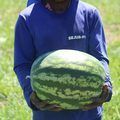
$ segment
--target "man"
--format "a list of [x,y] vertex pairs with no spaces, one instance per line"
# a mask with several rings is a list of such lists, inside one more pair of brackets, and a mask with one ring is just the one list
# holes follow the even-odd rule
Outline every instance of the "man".
[[[32,4],[20,13],[17,23],[16,24],[15,34],[14,65],[14,70],[17,76],[24,93],[25,98],[29,106],[33,112],[33,119],[36,120],[102,120],[102,103],[110,101],[112,94],[112,86],[110,80],[109,70],[108,65],[109,61],[107,57],[106,47],[106,43],[105,39],[104,32],[100,16],[96,8],[86,3],[82,2],[78,0],[38,0],[36,3]],[[30,78],[29,78],[31,66],[34,60],[39,56],[45,53],[54,50],[58,49],[72,49],[82,51],[87,53],[95,57],[102,63],[104,68],[106,72],[106,76],[105,83],[103,86],[101,96],[93,101],[93,103],[85,106],[81,111],[81,109],[75,110],[64,110],[56,105],[51,105],[45,102],[38,99],[35,92],[34,93],[32,89],[30,83]]]

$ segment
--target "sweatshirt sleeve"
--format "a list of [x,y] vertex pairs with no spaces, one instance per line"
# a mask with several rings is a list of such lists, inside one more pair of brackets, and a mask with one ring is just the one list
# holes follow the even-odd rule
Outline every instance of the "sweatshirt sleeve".
[[109,95],[106,101],[106,102],[110,101],[110,100],[112,96],[112,87],[110,75],[109,70],[109,61],[107,55],[106,42],[105,38],[104,31],[101,19],[98,11],[96,9],[89,17],[90,24],[89,25],[90,32],[89,39],[89,54],[90,54],[98,59],[102,64],[104,68],[106,75],[105,84],[107,84],[109,88]]
[[40,1],[38,0],[28,0],[27,5],[28,6],[34,3],[36,3]]
[[30,108],[35,109],[33,105],[31,104],[30,99],[30,95],[32,92],[31,84],[30,83],[30,79],[26,79],[26,76],[30,75],[30,72],[31,66],[34,60],[35,56],[35,50],[33,42],[32,37],[26,24],[26,20],[21,16],[19,16],[19,17],[16,24],[15,30],[15,34],[14,49],[14,70],[17,76],[17,77],[22,89],[23,89],[23,93],[29,107],[32,107]]

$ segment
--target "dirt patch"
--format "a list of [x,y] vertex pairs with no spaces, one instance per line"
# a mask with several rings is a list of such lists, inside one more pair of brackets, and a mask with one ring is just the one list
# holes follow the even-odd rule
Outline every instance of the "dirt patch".
[[106,25],[105,27],[105,31],[106,39],[107,43],[115,41],[119,41],[118,40],[120,41],[120,24],[113,24],[111,25]]
[[0,108],[5,106],[7,103],[6,101],[2,101],[2,103],[0,100]]

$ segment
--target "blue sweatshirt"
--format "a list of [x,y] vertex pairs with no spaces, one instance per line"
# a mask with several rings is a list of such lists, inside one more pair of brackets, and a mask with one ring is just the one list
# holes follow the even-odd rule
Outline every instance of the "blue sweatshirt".
[[[109,101],[111,99],[112,91],[112,87],[111,87],[109,71],[108,65],[109,61],[107,55],[106,48],[106,44],[103,27],[100,16],[98,10],[94,7],[86,3],[82,2],[78,0],[72,0],[69,9],[65,11],[65,12],[61,14],[57,14],[53,12],[48,10],[42,5],[40,1],[36,3],[31,5],[22,11],[20,12],[16,25],[15,32],[14,55],[14,70],[18,78],[20,84],[23,90],[24,96],[27,102],[27,103],[32,110],[37,112],[37,109],[31,104],[30,99],[30,95],[32,92],[31,84],[30,83],[30,79],[26,79],[26,76],[31,74],[30,73],[31,66],[34,60],[39,56],[47,52],[59,49],[72,49],[82,51],[87,53],[97,58],[103,65],[106,72],[106,77],[105,82],[110,85],[109,86],[110,94],[107,100],[105,101]],[[100,106],[96,108],[91,110],[86,111],[76,110],[71,111],[63,110],[59,112],[41,111],[39,111],[40,120],[63,120],[63,118],[66,120],[93,120],[97,118],[102,115],[102,107]]]

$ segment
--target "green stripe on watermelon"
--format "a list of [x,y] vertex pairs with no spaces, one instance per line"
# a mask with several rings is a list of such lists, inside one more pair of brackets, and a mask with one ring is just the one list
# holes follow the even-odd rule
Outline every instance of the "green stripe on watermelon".
[[[74,90],[75,91],[78,91],[79,89],[79,94],[83,95],[81,94],[83,94],[84,97],[86,93],[87,96],[88,95],[92,95],[97,93],[98,94],[102,93],[101,92],[101,88],[96,89],[98,88],[87,87],[83,87],[75,86],[77,87],[66,86],[62,86],[62,87],[59,85],[54,84],[52,85],[54,86],[50,86],[53,84],[50,84],[50,82],[45,84],[46,83],[42,83],[41,81],[40,85],[38,82],[35,82],[33,88],[34,91],[37,87],[42,88],[44,88],[44,91],[48,91],[49,89],[53,89],[53,92],[54,90],[57,95],[56,91],[61,92],[63,92],[61,93],[66,95],[66,96],[69,95],[75,94]],[[65,94],[66,93],[65,90],[69,90],[72,91],[68,94]],[[56,88],[57,86],[57,90]]]
[[62,64],[57,64],[53,66],[54,65],[48,66],[46,64],[46,67],[39,66],[38,69],[34,70],[36,71],[33,70],[34,73],[32,74],[36,74],[40,72],[39,70],[46,69],[47,68],[49,72],[49,67],[51,70],[52,68],[54,72],[54,69],[59,70],[61,69],[61,72],[67,72],[69,70],[73,71],[76,70],[74,71],[79,70],[77,71],[81,70],[79,71],[84,71],[88,72],[92,74],[96,74],[101,76],[105,76],[105,74],[102,74],[102,70],[101,67],[98,67],[93,69],[93,68],[94,67],[83,64],[82,65],[78,64],[68,64],[68,66],[65,64],[64,64],[60,63]]
[[[62,68],[58,69],[59,68],[55,69],[57,68],[43,68],[45,69],[40,69],[38,73],[34,73],[34,75],[32,75],[31,79],[37,79],[50,81],[48,80],[52,81],[56,81],[63,82],[65,84],[69,84],[67,83],[74,85],[76,84],[74,83],[79,84],[84,83],[84,82],[89,85],[89,84],[96,85],[96,87],[100,85],[101,85],[101,82],[102,84],[104,80],[103,80],[102,76],[96,75],[97,74],[92,74],[88,72],[83,71],[75,70],[74,71],[69,69],[70,70]],[[37,75],[39,72],[39,76]],[[97,82],[96,80],[97,78]]]
[[[67,109],[76,109],[83,108],[81,107],[85,104],[93,103],[91,102],[93,98],[94,97],[88,98],[84,98],[78,99],[79,97],[78,96],[76,97],[74,96],[66,98],[62,97],[63,96],[54,95],[49,91],[45,91],[41,88],[37,88],[36,91],[37,89],[37,95],[40,99],[41,97],[41,100],[44,100],[51,104],[57,104],[61,106],[62,108]],[[38,94],[39,93],[41,94]]]
[[45,73],[51,76],[51,73],[53,73],[57,75],[69,74],[72,78],[73,77],[79,78],[82,74],[84,76],[85,75],[90,76],[88,75],[92,76],[90,75],[97,77],[95,76],[102,77],[99,79],[103,80],[105,77],[105,73],[103,77],[101,74],[97,74],[93,73],[90,71],[89,72],[82,70],[76,70],[64,68],[56,68],[50,67],[46,67],[44,68],[38,68],[40,69],[34,72],[31,72],[31,76],[32,74],[36,75],[37,73],[37,75],[44,72]]

